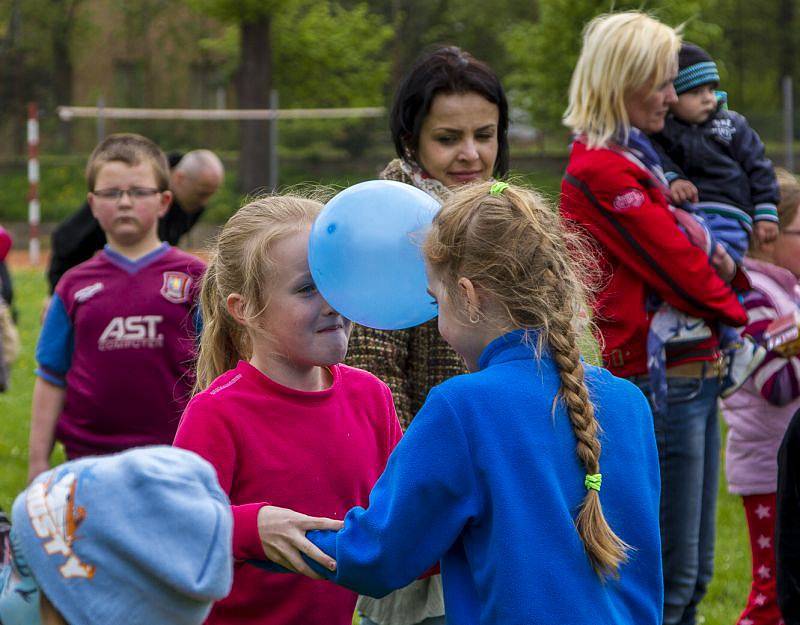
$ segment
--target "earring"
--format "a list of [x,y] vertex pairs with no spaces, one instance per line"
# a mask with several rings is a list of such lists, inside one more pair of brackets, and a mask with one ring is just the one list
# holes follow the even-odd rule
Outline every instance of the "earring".
[[471,309],[468,318],[470,323],[475,324],[479,323],[480,319],[480,315],[478,311],[474,309]]

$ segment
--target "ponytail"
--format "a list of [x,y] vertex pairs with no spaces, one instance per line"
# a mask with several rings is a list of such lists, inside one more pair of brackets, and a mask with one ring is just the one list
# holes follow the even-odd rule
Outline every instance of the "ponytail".
[[219,375],[235,367],[239,359],[247,356],[246,346],[242,344],[247,341],[247,336],[242,327],[234,321],[227,309],[226,298],[222,297],[217,284],[217,255],[215,254],[210,261],[202,282],[200,296],[200,309],[203,325],[199,343],[196,380],[194,390],[195,394],[207,388]]

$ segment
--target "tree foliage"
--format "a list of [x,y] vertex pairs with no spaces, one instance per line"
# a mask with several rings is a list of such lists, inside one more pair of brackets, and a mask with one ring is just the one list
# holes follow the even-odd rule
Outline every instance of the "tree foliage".
[[[312,3],[302,2],[291,3],[273,17],[274,74],[273,85],[279,92],[282,107],[318,107],[375,106],[383,102],[383,91],[389,78],[390,60],[387,49],[394,30],[380,15],[371,12],[365,3],[346,8],[326,0]],[[218,59],[232,78],[236,72],[240,41],[238,25],[228,25],[219,35],[202,39],[198,44]]]
[[[163,16],[186,12],[186,28],[168,36],[173,43],[184,37],[196,43],[196,60],[187,53],[182,62],[196,64],[184,76],[204,66],[213,70],[213,88],[230,93],[236,87],[237,99],[232,106],[266,106],[270,87],[279,90],[281,105],[294,107],[374,105],[388,100],[398,81],[418,55],[431,44],[455,44],[488,62],[502,78],[514,106],[530,112],[534,126],[557,129],[566,104],[568,84],[580,48],[582,28],[594,15],[611,10],[644,9],[671,25],[683,24],[685,37],[705,47],[716,58],[732,107],[752,117],[759,130],[776,137],[780,131],[781,76],[797,74],[797,0],[493,0],[369,0],[185,0],[181,3],[161,0],[0,0],[0,101],[5,119],[24,114],[24,102],[37,99],[45,110],[64,102],[88,103],[86,89],[73,95],[71,73],[87,69],[73,64],[102,39],[96,32],[114,23],[125,43],[127,59],[147,69],[164,67],[147,60],[168,54],[157,48],[159,23]],[[168,106],[191,100],[179,92],[188,88],[177,83],[148,91],[141,100],[152,106]],[[246,68],[258,68],[260,79],[250,79]],[[108,101],[122,100],[110,93]],[[141,79],[149,87],[154,81]],[[100,14],[104,22],[93,21]]]
[[[506,79],[515,103],[530,111],[536,124],[545,127],[558,127],[567,103],[570,78],[580,51],[583,29],[591,19],[612,9],[609,3],[596,0],[539,0],[539,19],[534,22],[519,22],[510,28],[505,39],[505,50],[513,69]],[[705,18],[711,8],[711,0],[684,0],[680,2],[667,1],[646,3],[621,1],[614,3],[614,10],[644,9],[666,23],[675,26],[681,25],[686,37],[699,44],[706,46],[722,33],[720,27]]]
[[275,17],[275,81],[282,103],[293,106],[374,106],[382,102],[382,92],[388,78],[390,64],[387,52],[387,45],[393,33],[392,28],[379,17],[369,11],[367,4],[358,4],[349,10],[328,1],[318,1],[309,5],[299,2]]

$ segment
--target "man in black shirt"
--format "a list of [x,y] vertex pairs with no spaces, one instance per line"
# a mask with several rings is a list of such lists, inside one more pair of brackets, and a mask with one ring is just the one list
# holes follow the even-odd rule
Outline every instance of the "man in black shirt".
[[[173,200],[167,212],[159,222],[158,232],[160,239],[176,246],[181,237],[193,227],[203,213],[206,203],[223,182],[224,168],[219,158],[210,150],[195,150],[184,154],[171,153],[168,157],[171,171],[170,178],[170,189],[173,194]],[[84,203],[80,209],[61,223],[51,235],[51,258],[48,273],[49,288],[52,294],[59,279],[68,269],[90,258],[106,244],[105,235],[91,212],[88,203]]]

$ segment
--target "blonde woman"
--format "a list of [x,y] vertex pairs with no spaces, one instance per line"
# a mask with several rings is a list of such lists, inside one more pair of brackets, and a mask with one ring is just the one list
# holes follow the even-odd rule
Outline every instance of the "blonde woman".
[[[661,467],[661,528],[664,577],[664,625],[692,624],[713,572],[714,530],[720,441],[717,423],[717,400],[720,386],[717,324],[743,325],[748,317],[728,284],[717,273],[735,282],[741,278],[727,253],[717,254],[711,259],[682,232],[669,202],[669,193],[657,155],[646,135],[662,130],[669,105],[678,100],[672,83],[676,75],[680,35],[673,29],[640,12],[626,12],[596,17],[585,29],[582,51],[572,77],[569,105],[563,122],[576,133],[562,187],[561,213],[584,229],[596,243],[605,279],[594,304],[595,320],[602,339],[604,363],[614,374],[632,379],[651,400]],[[648,374],[648,359],[653,360],[651,326],[655,302],[667,302],[679,310],[705,320],[686,341],[667,344],[665,380],[666,402],[652,404],[658,390]]]

